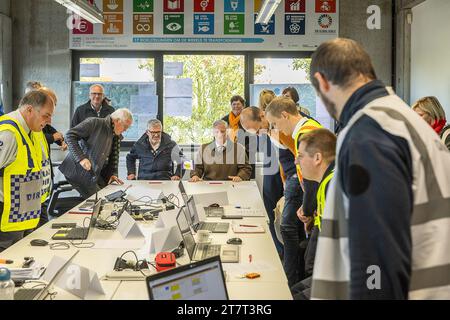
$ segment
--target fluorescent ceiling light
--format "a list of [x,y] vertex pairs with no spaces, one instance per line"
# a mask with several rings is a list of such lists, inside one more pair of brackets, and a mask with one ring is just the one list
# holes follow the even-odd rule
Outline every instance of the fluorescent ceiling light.
[[276,10],[278,6],[281,2],[281,0],[265,0],[261,7],[261,9],[256,19],[255,24],[268,24],[270,20],[270,19]]
[[95,3],[92,5],[86,0],[54,0],[79,16],[94,24],[98,23],[100,24],[104,24],[104,20],[102,12],[98,9]]

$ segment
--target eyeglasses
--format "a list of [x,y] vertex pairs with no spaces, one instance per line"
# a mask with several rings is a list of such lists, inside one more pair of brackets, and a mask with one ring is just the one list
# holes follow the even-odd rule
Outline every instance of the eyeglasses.
[[104,93],[101,93],[91,92],[90,95],[97,96],[103,96]]
[[147,133],[151,135],[159,135],[163,132],[161,131],[153,131],[147,130]]

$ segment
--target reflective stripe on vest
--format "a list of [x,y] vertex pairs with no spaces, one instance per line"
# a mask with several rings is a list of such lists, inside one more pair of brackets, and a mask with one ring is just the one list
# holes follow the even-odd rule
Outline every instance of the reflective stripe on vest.
[[0,230],[4,232],[22,231],[32,229],[36,227],[39,221],[41,210],[41,187],[42,183],[41,174],[41,167],[37,155],[37,150],[21,125],[14,119],[3,115],[0,119],[0,131],[9,131],[14,134],[17,144],[17,153],[16,158],[13,162],[3,169],[3,182],[4,199],[3,212],[1,213]]
[[44,203],[47,199],[49,197],[52,185],[51,172],[51,165],[49,157],[49,146],[45,137],[44,132],[32,132],[32,139],[33,143],[37,150],[36,149],[38,160],[41,165],[42,186],[41,191],[41,203]]
[[317,193],[317,213],[314,219],[314,225],[318,227],[319,231],[321,231],[321,224],[322,216],[325,205],[326,194],[325,193],[326,187],[330,180],[333,178],[334,174],[334,170],[332,170],[332,171],[320,184]]
[[[310,131],[318,129],[323,128],[318,122],[312,119],[308,119],[301,127],[294,140],[295,155],[294,156],[296,159],[298,152],[298,142],[301,135]],[[301,171],[300,165],[297,164],[296,167],[297,171],[297,175],[300,182],[301,184],[303,181],[303,177]]]

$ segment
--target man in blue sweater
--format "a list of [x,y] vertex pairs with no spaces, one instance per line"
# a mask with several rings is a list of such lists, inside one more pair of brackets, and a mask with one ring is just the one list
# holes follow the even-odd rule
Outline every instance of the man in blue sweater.
[[[176,142],[172,141],[170,136],[163,132],[161,121],[154,119],[149,121],[146,133],[135,143],[127,157],[126,156],[128,176],[128,180],[133,180],[137,178],[140,180],[179,180],[182,176],[182,161],[183,155]],[[139,159],[139,169],[136,174],[136,160]]]

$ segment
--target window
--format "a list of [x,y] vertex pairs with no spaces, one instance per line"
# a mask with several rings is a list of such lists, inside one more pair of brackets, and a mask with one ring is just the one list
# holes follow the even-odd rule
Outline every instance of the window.
[[257,106],[260,91],[264,89],[269,89],[274,91],[277,96],[281,95],[284,88],[289,87],[287,86],[296,88],[299,94],[299,106],[307,109],[312,117],[313,117],[326,127],[332,128],[332,121],[325,108],[322,104],[310,82],[309,75],[311,58],[256,58],[254,62],[255,67],[254,76],[254,83],[250,89],[250,94],[251,104]]
[[165,72],[164,83],[164,131],[171,135],[173,140],[180,144],[200,144],[212,141],[212,126],[213,122],[222,118],[230,112],[230,98],[234,95],[244,96],[245,59],[243,55],[164,55]]
[[145,132],[148,120],[156,117],[158,113],[158,98],[156,92],[156,84],[154,81],[154,59],[132,58],[80,58],[80,70],[79,68],[80,81],[74,82],[73,95],[74,108],[87,102],[89,98],[89,89],[92,84],[97,83],[102,84],[105,89],[105,95],[115,109],[122,108],[128,108],[133,114],[134,122],[131,128],[124,133],[125,141],[136,141]]
[[154,59],[122,58],[80,58],[80,81],[83,82],[154,82]]

